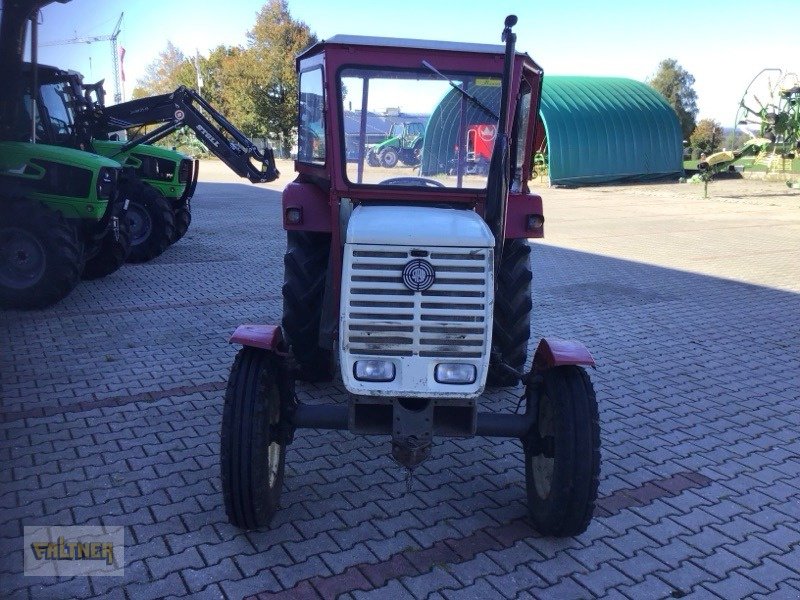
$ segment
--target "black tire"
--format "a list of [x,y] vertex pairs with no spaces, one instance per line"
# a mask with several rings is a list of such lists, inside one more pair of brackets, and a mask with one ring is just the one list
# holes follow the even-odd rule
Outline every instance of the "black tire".
[[[525,239],[510,239],[505,242],[498,277],[494,309],[492,343],[493,349],[499,352],[504,362],[519,371],[523,373],[527,356],[527,347],[530,336],[530,323],[532,306],[531,293],[530,247]],[[490,366],[487,378],[487,385],[493,387],[516,385],[517,379],[498,368]]]
[[120,190],[124,198],[129,200],[127,215],[131,232],[131,250],[127,260],[133,263],[147,262],[163,253],[169,245],[174,233],[174,217],[169,203],[159,191],[147,184],[135,179],[129,179],[121,184]]
[[223,407],[220,453],[221,478],[225,509],[230,523],[238,527],[252,529],[268,525],[278,508],[283,485],[286,443],[278,436],[278,427],[281,417],[281,395],[278,382],[278,369],[274,355],[264,350],[246,347],[238,352],[231,370]]
[[82,274],[82,278],[86,280],[92,280],[104,277],[116,271],[126,262],[131,250],[131,242],[130,225],[125,215],[121,211],[118,217],[118,229],[116,233],[110,228],[100,242],[100,247],[96,254],[85,262]]
[[538,420],[528,438],[523,441],[529,514],[535,528],[543,535],[559,537],[575,536],[585,531],[591,520],[597,495],[600,467],[600,435],[598,409],[594,389],[585,369],[574,366],[562,366],[545,371],[540,389]]
[[387,168],[391,168],[395,167],[399,159],[398,153],[396,149],[392,147],[390,147],[383,150],[380,154],[380,159],[382,166]]
[[183,237],[188,230],[191,223],[191,212],[189,207],[184,203],[175,210],[174,211],[174,232],[172,238],[171,243],[175,243]]
[[23,199],[2,199],[0,210],[0,306],[7,308],[38,309],[54,304],[68,295],[79,284],[82,265],[82,248],[76,228],[66,220],[60,212],[51,209],[40,202]]
[[381,166],[380,160],[376,154],[374,150],[369,150],[367,154],[367,162],[369,166],[373,167],[377,167]]
[[283,311],[282,328],[284,336],[300,368],[296,378],[306,381],[330,381],[334,374],[334,363],[333,352],[319,347],[319,334],[330,248],[331,235],[327,233],[296,231],[287,231],[287,249],[284,259]]

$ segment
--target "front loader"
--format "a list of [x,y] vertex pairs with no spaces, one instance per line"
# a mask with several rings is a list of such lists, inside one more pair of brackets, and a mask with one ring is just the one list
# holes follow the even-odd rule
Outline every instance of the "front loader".
[[[542,534],[566,537],[584,532],[590,521],[597,492],[600,465],[598,411],[594,390],[584,367],[595,365],[590,352],[578,342],[546,338],[538,342],[531,365],[526,364],[532,306],[529,238],[543,237],[542,199],[528,189],[543,71],[529,56],[514,51],[516,16],[506,18],[502,46],[338,35],[310,47],[297,58],[299,101],[297,177],[282,193],[283,225],[287,232],[281,325],[240,325],[230,341],[242,345],[233,364],[224,401],[220,457],[224,502],[229,521],[242,528],[267,526],[280,504],[286,447],[301,428],[344,430],[354,434],[389,436],[392,459],[410,471],[428,459],[435,437],[511,437],[522,441],[530,518]],[[385,177],[385,169],[371,165],[366,156],[367,115],[384,111],[388,102],[406,112],[429,115],[422,156],[443,156],[442,160],[423,160],[424,176]],[[491,126],[497,130],[488,174],[468,171],[462,134],[474,125]],[[340,377],[347,394],[347,403],[303,403],[294,394],[297,381],[329,381]],[[479,410],[485,387],[521,384],[523,411],[514,415]],[[351,105],[361,117],[357,160],[347,160],[343,114]]]

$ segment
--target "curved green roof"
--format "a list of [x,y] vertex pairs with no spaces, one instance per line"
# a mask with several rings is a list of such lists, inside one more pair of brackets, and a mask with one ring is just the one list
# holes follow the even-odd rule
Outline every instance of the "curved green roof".
[[577,184],[654,179],[682,175],[682,136],[677,116],[661,95],[644,83],[624,78],[564,76],[544,76],[540,113],[547,137],[550,184]]

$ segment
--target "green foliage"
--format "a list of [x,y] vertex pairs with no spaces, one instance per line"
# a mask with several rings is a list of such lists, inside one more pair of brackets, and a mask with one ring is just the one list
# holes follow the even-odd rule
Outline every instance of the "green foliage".
[[132,94],[133,99],[171,92],[181,85],[191,88],[196,88],[196,78],[194,65],[191,59],[187,58],[180,49],[168,41],[166,48],[159,54],[158,58],[148,65],[145,76],[137,82]]
[[304,22],[294,20],[289,12],[287,0],[268,0],[257,15],[255,24],[248,34],[248,50],[252,57],[254,68],[254,85],[252,89],[255,112],[258,117],[256,134],[262,137],[279,134],[286,154],[291,146],[292,133],[297,123],[298,80],[295,71],[295,56],[317,40]]
[[710,154],[722,147],[724,132],[721,126],[718,122],[711,119],[702,119],[697,125],[690,137],[690,144],[695,150],[695,152],[700,153]]
[[659,64],[657,72],[648,82],[650,86],[660,93],[674,109],[678,117],[682,131],[683,139],[688,139],[695,128],[695,120],[698,112],[697,103],[697,95],[693,88],[696,79],[679,65],[675,59],[665,59]]
[[[208,57],[200,57],[198,65],[203,84],[200,94],[247,136],[280,140],[287,156],[291,147],[297,120],[298,81],[295,71],[295,56],[317,40],[305,23],[292,19],[286,0],[268,0],[257,14],[255,23],[247,35],[248,43],[246,47],[219,46],[211,51]],[[186,56],[171,43],[148,67],[145,77],[138,81],[131,97],[137,98],[170,92],[182,85],[193,89],[197,87],[195,66],[192,58]]]

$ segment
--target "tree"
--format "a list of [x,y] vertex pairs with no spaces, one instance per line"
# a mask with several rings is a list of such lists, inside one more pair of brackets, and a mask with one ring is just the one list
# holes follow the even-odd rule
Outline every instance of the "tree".
[[697,95],[693,88],[696,79],[679,65],[675,59],[666,59],[661,61],[654,77],[648,81],[649,85],[661,94],[674,109],[678,117],[684,140],[688,139],[695,128],[695,120],[698,112],[697,103]]
[[184,55],[182,51],[169,41],[166,47],[154,61],[147,66],[145,76],[137,81],[132,94],[132,99],[172,92],[181,84],[191,88],[196,88],[196,75],[193,62]]
[[257,116],[256,130],[251,133],[263,137],[279,134],[285,155],[289,153],[297,120],[298,79],[295,70],[295,56],[317,40],[305,23],[292,19],[286,0],[269,0],[257,14],[255,24],[248,34],[248,48],[246,60],[252,59],[253,84],[252,88],[254,108]]
[[690,144],[696,153],[701,153],[710,154],[720,148],[723,140],[724,134],[723,130],[720,124],[712,119],[702,119],[697,125],[690,137]]

